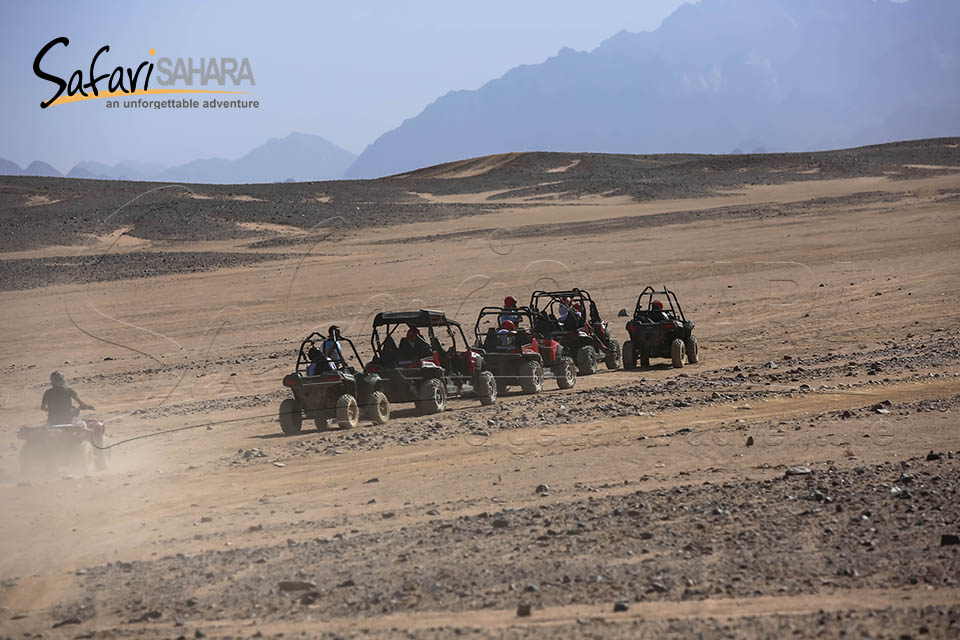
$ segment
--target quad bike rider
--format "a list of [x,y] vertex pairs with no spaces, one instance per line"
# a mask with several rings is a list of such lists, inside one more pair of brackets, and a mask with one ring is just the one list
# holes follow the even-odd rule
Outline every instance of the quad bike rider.
[[313,332],[301,343],[294,372],[284,377],[283,385],[291,389],[294,397],[282,400],[279,411],[279,419],[283,433],[291,435],[301,432],[303,418],[313,420],[318,431],[325,429],[329,420],[335,420],[341,428],[355,428],[363,417],[378,425],[386,423],[390,416],[390,404],[383,390],[380,375],[360,371],[346,360],[342,348],[343,343],[350,347],[357,366],[362,367],[362,361],[352,341],[341,335],[338,326],[330,326],[326,339],[317,332]]
[[599,362],[603,361],[609,369],[617,369],[620,365],[620,345],[610,334],[607,323],[601,319],[595,302],[587,291],[575,288],[568,291],[536,291],[532,294],[529,307],[536,317],[534,329],[538,334],[556,339],[564,347],[564,355],[572,358],[576,363],[580,375],[591,375],[597,372]]
[[[699,347],[697,339],[693,334],[695,323],[686,319],[675,293],[664,286],[661,291],[656,291],[648,285],[639,295],[632,318],[625,325],[631,339],[623,344],[623,362],[626,369],[635,369],[638,357],[642,367],[650,367],[650,357],[663,358],[670,358],[674,367],[682,367],[685,356],[690,365],[699,361]],[[625,308],[619,312],[618,317],[629,317]],[[667,301],[669,308],[665,308],[663,300]]]
[[[560,389],[571,389],[576,381],[576,368],[572,358],[566,357],[562,346],[554,339],[535,332],[533,328],[537,317],[529,307],[516,307],[515,300],[513,305],[483,307],[479,313],[474,330],[476,342],[475,347],[483,349],[485,366],[493,373],[496,379],[498,394],[503,394],[512,386],[520,386],[524,393],[532,394],[541,393],[545,378],[555,378]],[[507,297],[506,303],[513,298]]]
[[[448,396],[478,397],[482,405],[492,405],[498,396],[494,374],[487,370],[482,350],[470,347],[460,324],[450,319],[442,311],[421,310],[417,311],[379,313],[374,319],[371,340],[374,355],[365,372],[379,374],[383,379],[384,390],[391,402],[413,402],[422,414],[440,413],[445,410]],[[398,346],[395,335],[404,334]],[[447,341],[448,348],[441,341],[441,336]]]
[[[93,410],[93,406],[83,402],[72,388],[67,387],[64,375],[58,370],[50,375],[51,388],[45,391],[42,398],[40,408],[47,413],[46,426],[36,427],[22,426],[18,432],[18,438],[25,441],[20,453],[21,472],[26,476],[45,472],[55,472],[64,466],[83,475],[92,469],[105,470],[109,462],[109,450],[104,448],[105,425],[102,421],[81,419],[78,414],[82,410]],[[78,407],[73,407],[73,400],[77,401]]]

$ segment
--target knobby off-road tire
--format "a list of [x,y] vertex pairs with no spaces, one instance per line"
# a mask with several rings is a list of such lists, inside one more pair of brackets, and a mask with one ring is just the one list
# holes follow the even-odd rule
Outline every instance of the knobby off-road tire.
[[609,342],[610,351],[605,354],[605,362],[607,369],[612,370],[619,369],[621,360],[620,346],[618,341],[614,339],[610,339]]
[[699,345],[696,336],[691,335],[685,342],[685,347],[688,364],[696,364],[699,360]]
[[495,403],[497,399],[497,385],[495,377],[491,371],[483,371],[480,375],[480,389],[477,390],[481,404],[485,406],[491,405]]
[[299,402],[293,398],[287,398],[281,402],[279,410],[279,420],[283,434],[294,435],[300,433],[303,419]]
[[388,422],[390,417],[390,406],[387,396],[382,392],[376,391],[371,394],[370,405],[368,408],[368,417],[377,425],[382,425]]
[[584,346],[577,350],[576,355],[576,359],[579,375],[589,376],[597,373],[597,361],[595,349],[591,346]]
[[418,391],[419,396],[415,403],[416,408],[423,414],[427,415],[444,412],[446,404],[446,390],[441,380],[437,379],[429,379],[424,382]]
[[571,389],[575,385],[577,377],[577,370],[572,358],[565,357],[560,360],[562,364],[557,367],[555,372],[559,389]]
[[622,361],[624,369],[631,370],[636,368],[637,355],[634,351],[633,341],[627,340],[622,347]]
[[639,351],[639,355],[640,363],[641,367],[646,368],[650,368],[650,355],[649,348],[645,347],[641,344]]
[[543,368],[541,363],[532,360],[525,362],[521,370],[521,376],[520,380],[522,390],[527,394],[538,394],[543,390],[544,378]]
[[683,341],[679,339],[674,339],[671,344],[671,356],[673,367],[678,368],[682,368],[684,365],[685,346]]
[[360,411],[356,400],[352,394],[343,394],[337,399],[336,406],[336,419],[340,427],[344,429],[351,429],[358,427],[360,416]]

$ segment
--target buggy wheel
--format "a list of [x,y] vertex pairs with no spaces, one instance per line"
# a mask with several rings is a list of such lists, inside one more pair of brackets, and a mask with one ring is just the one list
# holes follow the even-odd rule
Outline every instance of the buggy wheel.
[[605,362],[607,369],[612,370],[619,369],[621,360],[620,346],[617,340],[613,339],[609,339],[609,346],[610,350],[605,354]]
[[561,389],[570,389],[575,385],[577,376],[577,371],[572,359],[566,357],[562,359],[562,364],[555,369],[558,387]]
[[525,362],[522,368],[520,380],[522,390],[527,394],[536,394],[542,392],[544,380],[543,368],[541,363],[532,360]]
[[302,426],[302,416],[300,404],[295,398],[287,398],[281,402],[279,410],[279,419],[281,427],[283,433],[289,435],[300,433]]
[[639,351],[639,355],[641,367],[646,368],[650,368],[650,352],[648,347],[641,345]]
[[481,388],[477,390],[479,395],[480,401],[483,406],[491,405],[496,402],[497,396],[497,385],[495,377],[491,371],[482,371],[480,374],[480,381],[479,383]]
[[584,346],[576,351],[576,361],[580,375],[594,375],[597,371],[597,362],[595,349],[591,346]]
[[382,391],[376,391],[371,394],[370,403],[368,410],[368,417],[377,425],[382,425],[389,421],[390,415],[390,405],[387,397]]
[[360,412],[356,399],[351,394],[343,394],[337,399],[336,406],[336,419],[340,427],[346,429],[355,428],[359,423]]
[[696,364],[699,360],[699,347],[697,338],[692,334],[688,339],[684,341],[688,364]]
[[505,395],[509,389],[509,385],[501,380],[502,379],[497,378],[496,383],[498,396]]
[[684,342],[680,339],[674,339],[671,344],[671,355],[673,367],[678,368],[682,368],[684,363],[683,362],[685,351]]
[[633,342],[629,340],[622,345],[622,361],[624,369],[632,370],[636,368],[636,364],[637,356],[634,350]]
[[420,412],[427,415],[431,414],[440,413],[445,410],[446,398],[446,391],[443,383],[440,379],[433,378],[425,381],[419,389],[419,398],[415,401],[415,405]]

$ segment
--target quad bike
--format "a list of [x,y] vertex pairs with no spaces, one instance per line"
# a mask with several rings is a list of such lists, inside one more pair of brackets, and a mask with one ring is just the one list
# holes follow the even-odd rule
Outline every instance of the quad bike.
[[321,357],[311,362],[309,355],[318,342],[323,342],[324,336],[314,331],[301,343],[294,372],[283,377],[283,385],[291,389],[293,396],[282,401],[279,410],[279,420],[283,433],[290,435],[300,433],[304,419],[312,419],[318,431],[326,429],[329,420],[336,421],[341,428],[355,428],[364,417],[379,425],[385,424],[390,418],[390,404],[382,389],[382,380],[376,373],[362,372],[345,360],[339,343],[349,344],[356,362],[362,369],[362,361],[352,341],[342,336],[338,338],[336,358]]
[[104,439],[105,427],[103,421],[79,418],[79,409],[74,409],[75,416],[72,423],[31,427],[26,425],[19,429],[17,437],[24,441],[20,454],[20,466],[21,474],[28,477],[56,474],[61,471],[67,471],[83,476],[95,470],[100,472],[109,466],[110,452],[104,448]]
[[601,320],[596,304],[588,292],[575,288],[567,291],[536,291],[532,294],[529,307],[537,316],[534,330],[539,334],[556,340],[564,347],[564,354],[574,360],[581,375],[591,375],[596,373],[600,362],[604,362],[608,369],[618,369],[621,362],[620,344],[610,335],[607,322]]
[[[487,370],[482,349],[470,348],[460,323],[446,317],[443,311],[421,310],[417,311],[378,313],[374,320],[371,341],[374,357],[365,369],[365,373],[378,375],[382,378],[384,391],[392,403],[413,403],[423,415],[444,412],[448,397],[477,397],[483,405],[492,405],[497,399],[497,388],[493,373]],[[398,345],[394,335],[399,327],[407,327],[412,339],[403,337]],[[427,333],[426,339],[420,334],[421,330]],[[444,347],[442,336],[449,346]]]
[[[642,367],[650,367],[650,357],[671,359],[673,367],[683,367],[685,356],[689,365],[699,361],[699,347],[697,339],[693,334],[695,323],[686,319],[676,295],[665,286],[661,291],[656,291],[648,285],[639,295],[632,318],[625,325],[631,339],[623,344],[623,361],[625,369],[635,369],[638,357]],[[667,304],[661,310],[654,307],[654,296],[658,296],[661,306],[665,300]],[[626,308],[619,311],[618,317],[629,317]]]
[[[512,386],[519,386],[526,394],[536,394],[542,391],[545,379],[556,379],[559,389],[570,389],[575,385],[577,373],[573,359],[565,356],[562,345],[552,338],[533,332],[537,315],[527,307],[503,307],[487,306],[480,311],[474,330],[476,339],[475,347],[483,349],[485,367],[495,375],[498,394],[503,394]],[[515,330],[509,331],[500,328],[500,317],[509,317],[515,326]]]

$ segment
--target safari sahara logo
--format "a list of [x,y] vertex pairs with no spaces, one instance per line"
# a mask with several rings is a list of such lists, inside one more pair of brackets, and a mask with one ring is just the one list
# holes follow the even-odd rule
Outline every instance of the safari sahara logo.
[[[176,58],[162,57],[153,62],[145,60],[134,67],[117,66],[108,73],[101,70],[105,67],[99,61],[102,55],[110,51],[109,45],[102,46],[92,57],[87,76],[82,69],[75,69],[66,79],[41,67],[45,57],[54,47],[70,45],[67,37],[57,37],[43,46],[34,59],[33,70],[38,77],[55,85],[55,91],[52,96],[39,104],[42,109],[66,103],[102,98],[117,98],[142,95],[207,93],[222,94],[244,94],[240,87],[255,87],[253,72],[248,58]],[[152,58],[157,53],[152,47],[148,53]],[[152,88],[153,83],[160,88]]]

